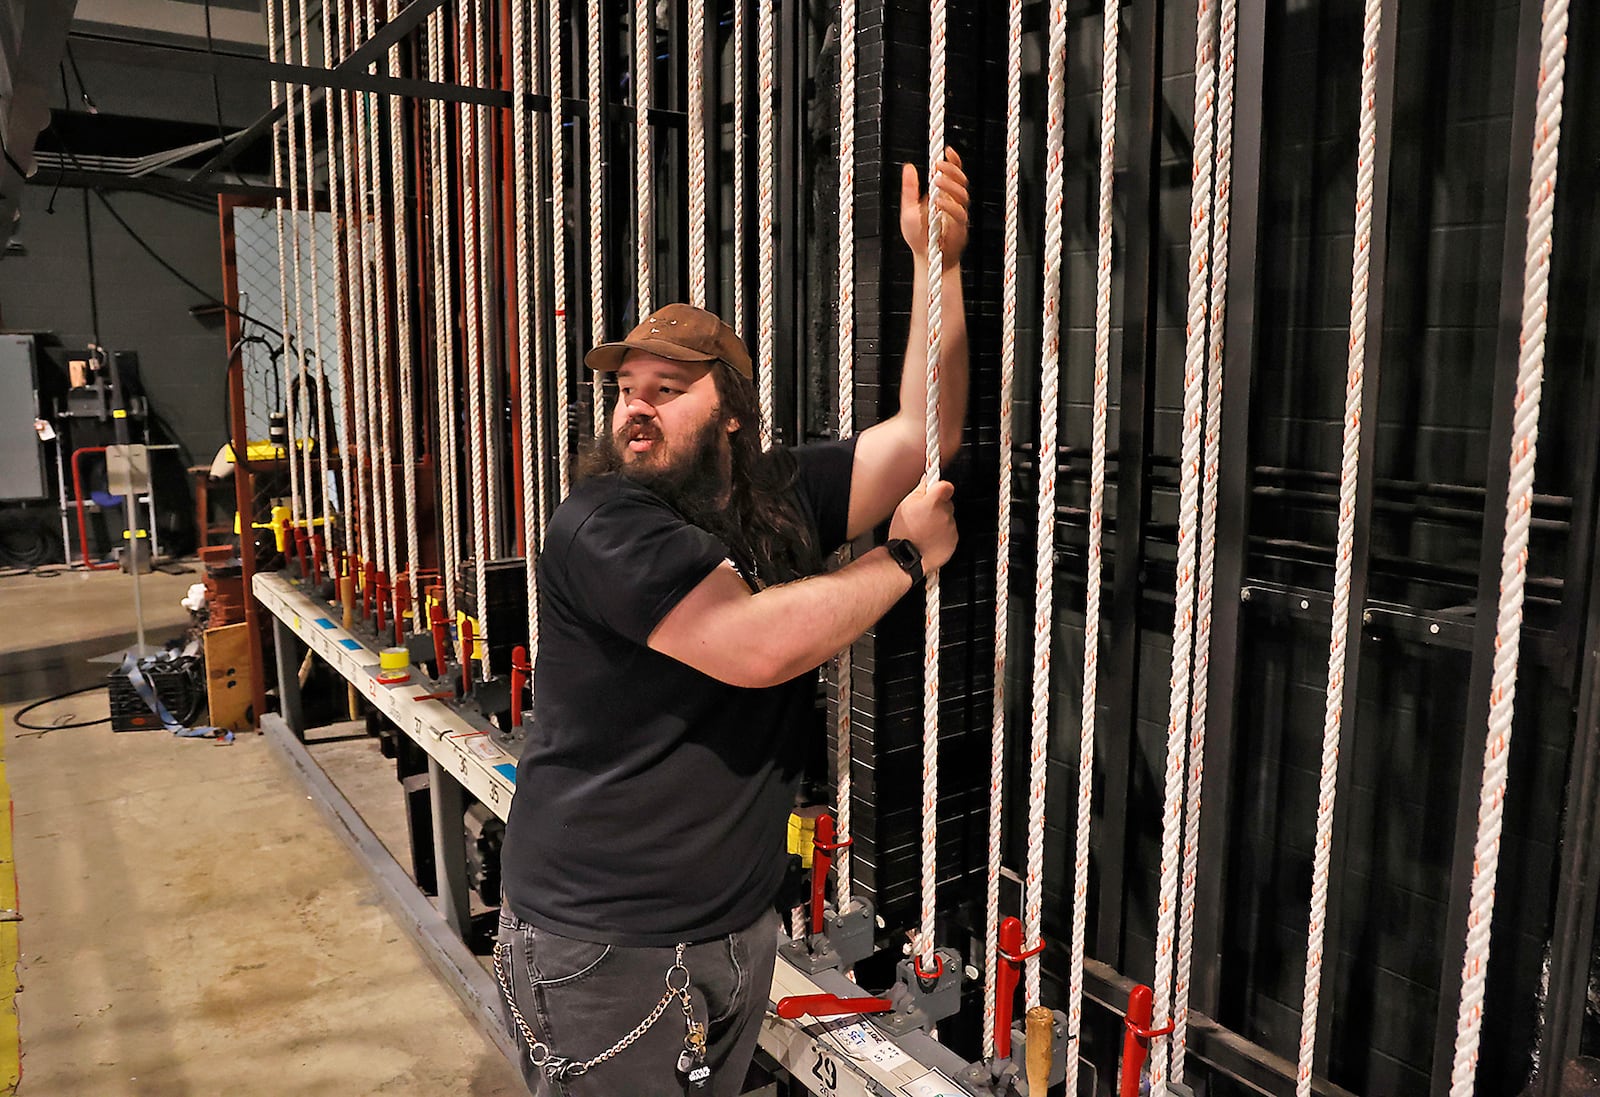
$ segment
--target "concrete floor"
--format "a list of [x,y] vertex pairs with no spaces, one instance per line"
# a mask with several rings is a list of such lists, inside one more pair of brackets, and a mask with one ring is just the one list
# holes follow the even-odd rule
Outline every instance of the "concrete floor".
[[[106,726],[37,734],[14,728],[7,712],[6,762],[15,805],[15,850],[23,921],[18,1002],[21,1023],[22,1097],[134,1094],[170,1097],[397,1094],[514,1097],[525,1092],[513,1068],[467,1018],[382,905],[366,871],[336,838],[268,742],[252,734],[226,746],[154,732],[115,734]],[[372,806],[374,829],[386,837],[403,834],[403,815],[392,767],[368,740],[351,740],[318,748],[354,803]],[[68,711],[85,720],[105,714],[104,693],[89,693],[34,712],[29,722],[45,723]]]

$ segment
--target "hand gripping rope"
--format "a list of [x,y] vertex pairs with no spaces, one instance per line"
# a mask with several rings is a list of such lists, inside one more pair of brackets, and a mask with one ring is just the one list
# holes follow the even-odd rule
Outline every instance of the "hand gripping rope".
[[1543,376],[1554,209],[1563,96],[1568,8],[1566,0],[1546,0],[1542,11],[1539,84],[1530,188],[1520,353],[1514,414],[1495,657],[1463,975],[1450,1097],[1470,1097],[1474,1090],[1484,1005],[1484,994],[1513,721]]
[[[854,172],[855,154],[856,0],[840,0],[839,168],[837,196],[839,219],[837,284],[838,300],[838,342],[837,421],[839,438],[848,438],[854,434],[854,297],[855,269]],[[836,858],[836,909],[842,914],[852,902],[850,842],[852,819],[852,657],[849,645],[838,654],[835,670],[837,686],[836,711],[836,790],[837,832],[841,845]]]
[[1298,1097],[1311,1095],[1324,953],[1325,919],[1328,899],[1331,850],[1344,704],[1344,673],[1350,613],[1350,593],[1363,410],[1362,398],[1364,378],[1376,140],[1376,103],[1377,59],[1382,10],[1381,0],[1367,0],[1365,15],[1346,395],[1340,476],[1339,513],[1318,803],[1307,941],[1306,967],[1296,1083]]
[[[944,0],[931,0],[931,18],[927,222],[928,291],[924,486],[930,490],[940,478],[940,363],[942,324],[942,219],[937,212],[938,166],[945,153],[946,10]],[[921,821],[921,922],[915,946],[914,968],[919,977],[932,978],[940,970],[935,952],[936,854],[940,672],[940,576],[936,570],[925,581],[923,672],[923,759]]]

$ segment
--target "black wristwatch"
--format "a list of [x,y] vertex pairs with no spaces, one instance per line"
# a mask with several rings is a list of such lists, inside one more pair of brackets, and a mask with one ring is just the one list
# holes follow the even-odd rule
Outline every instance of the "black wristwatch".
[[925,578],[921,552],[914,543],[904,537],[888,540],[885,546],[892,560],[911,577],[914,586]]

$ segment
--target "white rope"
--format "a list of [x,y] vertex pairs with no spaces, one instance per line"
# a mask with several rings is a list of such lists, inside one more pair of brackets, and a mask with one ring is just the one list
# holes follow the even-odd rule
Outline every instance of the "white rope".
[[[311,230],[311,290],[315,360],[315,387],[310,392],[311,403],[307,416],[314,416],[316,424],[316,457],[320,471],[318,490],[321,496],[322,533],[330,562],[332,557],[332,497],[329,491],[329,442],[326,401],[322,397],[326,390],[320,305],[318,241],[312,106],[309,95],[302,95],[306,174],[306,197]],[[310,68],[308,0],[299,0],[300,61],[303,67]],[[308,535],[317,532],[308,512]],[[330,128],[329,160],[331,173],[331,132]],[[313,455],[307,451],[308,470]],[[314,545],[308,544],[308,552],[314,552]]]
[[[504,406],[498,386],[501,376],[499,349],[503,348],[495,224],[495,197],[501,192],[495,177],[494,131],[497,123],[497,109],[485,106],[478,109],[476,164],[477,169],[479,258],[479,317],[482,328],[480,365],[484,412],[488,418],[483,427],[484,497],[487,554],[482,563],[503,556],[503,524],[500,519],[501,451],[493,424],[499,421],[498,409]],[[492,71],[490,44],[494,29],[492,4],[480,4],[475,34],[476,52],[476,85],[489,88]],[[484,638],[484,677],[491,677],[487,656],[486,622],[487,576],[484,566],[478,569],[479,599],[479,635]]]
[[[936,208],[940,182],[937,170],[945,152],[946,0],[932,0],[930,11],[930,91],[928,162],[928,292],[924,485],[931,489],[941,476],[939,397],[943,308],[942,217]],[[934,971],[937,866],[936,853],[940,673],[941,605],[939,572],[935,571],[925,582],[923,740],[921,925],[917,952],[927,971]]]
[[[604,105],[600,76],[601,61],[600,40],[600,0],[589,0],[587,27],[587,101],[586,108],[588,143],[589,217],[589,253],[591,304],[591,343],[596,346],[605,341],[606,333],[604,291],[604,162],[601,136]],[[606,414],[602,373],[593,370],[591,377],[593,432],[598,437],[606,430]]]
[[[313,463],[310,448],[302,444],[308,434],[312,405],[308,402],[310,373],[306,359],[306,328],[304,310],[305,256],[302,244],[303,222],[299,214],[301,156],[304,155],[307,199],[314,193],[311,171],[312,152],[308,124],[301,141],[300,123],[309,121],[310,107],[308,90],[302,88],[299,95],[301,110],[296,113],[292,90],[287,104],[285,123],[288,131],[291,185],[291,223],[295,269],[295,340],[299,387],[290,421],[290,463],[298,463],[302,500],[297,522],[302,522],[307,539],[312,529],[315,500]],[[291,3],[283,0],[284,60],[292,62]],[[306,65],[304,4],[301,0],[299,26],[301,64]],[[314,356],[320,354],[320,342],[310,348]],[[313,199],[308,201],[308,211],[315,207]]]
[[[842,439],[854,435],[854,316],[855,247],[854,198],[856,65],[857,53],[856,0],[840,0],[839,154],[838,196],[839,220],[837,268],[838,322],[838,433]],[[842,913],[851,905],[852,893],[850,836],[852,825],[852,652],[848,645],[839,654],[836,666],[836,840],[842,847],[835,853],[836,909]]]
[[[281,195],[283,179],[281,140],[283,122],[275,122],[273,126],[273,170],[274,186],[281,194],[275,200],[275,213],[282,330],[284,334],[282,361],[282,378],[286,425],[290,447],[286,453],[290,470],[291,496],[291,518],[298,522],[300,511],[300,492],[298,472],[294,458],[294,421],[292,404],[293,380],[291,361],[288,284],[287,279],[287,252],[284,233],[285,205]],[[276,64],[278,58],[278,31],[276,7],[268,0],[267,21],[269,36],[269,59]],[[271,85],[271,104],[275,109],[289,92],[289,86],[275,81]],[[286,108],[285,116],[293,118]]]
[[[351,468],[352,460],[348,448],[351,428],[354,421],[349,357],[354,338],[349,321],[352,308],[345,251],[346,232],[339,229],[341,221],[348,225],[343,180],[339,172],[339,160],[347,153],[348,127],[336,126],[336,93],[330,88],[324,97],[325,123],[328,143],[327,166],[330,205],[335,227],[334,238],[335,288],[338,304],[336,315],[339,345],[340,408],[340,479],[341,487],[339,544],[347,554],[355,552],[351,531],[355,477]],[[340,15],[324,0],[321,14],[324,66],[332,69],[335,57],[335,28]],[[326,541],[329,551],[329,572],[337,579],[335,544],[331,526],[325,526]],[[325,448],[330,448],[331,437],[325,433],[322,441]]]
[[[1199,509],[1210,255],[1215,75],[1215,26],[1211,0],[1198,0],[1187,338],[1173,643],[1156,953],[1153,990],[1155,996],[1154,1027],[1164,1027],[1173,1017],[1176,925],[1180,896],[1181,839],[1194,627],[1196,546]],[[1153,1097],[1167,1097],[1171,1042],[1158,1040],[1151,1049],[1151,1084]]]
[[[461,110],[461,162],[465,244],[467,357],[464,366],[467,382],[468,464],[477,614],[481,628],[487,602],[486,567],[488,552],[485,501],[485,403],[482,379],[484,350],[479,331],[482,273],[479,254],[479,197],[486,199],[491,192],[475,186],[471,175],[480,151],[477,137],[478,109],[464,104]],[[461,18],[458,25],[463,84],[477,85],[476,51],[472,48],[479,35],[477,20],[482,10],[482,0],[460,5]],[[472,650],[463,652],[463,659],[472,659]],[[482,645],[487,658],[487,640]]]
[[1010,569],[1013,477],[1013,399],[1015,380],[1018,287],[1017,277],[1020,231],[1020,193],[1022,0],[1008,0],[1007,105],[1003,279],[1002,292],[1001,363],[999,390],[998,488],[993,675],[986,868],[983,1054],[989,1060],[996,1054],[995,1033],[1000,956],[998,938],[1000,873],[1002,866],[1004,768],[1006,737],[1006,679],[1009,650]]
[[[379,400],[376,385],[383,330],[377,322],[378,277],[375,234],[376,212],[373,206],[376,190],[373,180],[372,145],[369,131],[374,120],[370,115],[365,94],[358,93],[351,99],[356,121],[357,144],[356,169],[359,184],[357,193],[361,259],[360,272],[363,299],[362,318],[364,333],[362,366],[358,389],[361,397],[362,417],[361,428],[365,436],[365,468],[367,481],[365,497],[366,561],[381,570],[385,567],[381,489],[378,483],[383,474],[383,464],[377,431]],[[360,7],[352,6],[351,47],[366,37]]]
[[[401,443],[403,510],[397,518],[405,530],[407,587],[413,609],[413,631],[420,622],[414,610],[420,603],[417,588],[417,565],[420,557],[418,509],[417,505],[414,371],[413,350],[414,323],[408,222],[413,208],[405,167],[407,146],[401,96],[389,95],[391,134],[390,154],[394,196],[394,270],[396,309],[396,333],[398,348],[399,420]],[[402,77],[401,49],[398,43],[389,49],[389,76]],[[388,19],[393,20],[399,14],[399,0],[388,0]],[[396,636],[404,635],[396,600]],[[394,582],[398,583],[399,561],[395,562]],[[392,483],[393,477],[387,474],[385,479]]]
[[705,8],[702,3],[691,0],[688,4],[688,134],[690,303],[703,309],[707,303],[706,274],[706,238],[707,234],[706,161],[704,123],[705,102],[704,81]]
[[1545,0],[1541,20],[1540,67],[1529,196],[1522,319],[1491,700],[1485,756],[1451,1090],[1451,1097],[1471,1097],[1475,1086],[1504,804],[1507,788],[1533,494],[1547,324],[1554,209],[1563,97],[1568,12],[1566,0]]
[[[550,195],[551,200],[552,282],[554,357],[556,405],[557,472],[560,497],[564,498],[570,489],[570,367],[566,325],[567,291],[566,262],[564,69],[563,65],[564,31],[560,0],[549,0],[548,48],[551,106],[548,118],[551,153]],[[530,634],[529,653],[531,659],[538,648],[536,623]]]
[[[435,345],[439,360],[437,372],[438,452],[436,466],[443,482],[441,488],[443,545],[441,582],[448,619],[453,623],[456,616],[455,581],[459,575],[460,523],[456,464],[459,447],[456,426],[457,397],[454,294],[453,289],[452,219],[446,215],[450,209],[447,134],[444,103],[435,99],[429,101],[432,140],[433,185],[431,194],[435,243]],[[429,79],[440,83],[444,77],[444,52],[447,28],[442,8],[430,15],[429,48]]]
[[775,161],[776,157],[775,108],[775,29],[774,0],[757,0],[759,7],[758,30],[759,147],[758,152],[759,281],[760,285],[758,335],[757,373],[762,447],[766,449],[771,447],[774,415],[775,280],[776,274],[775,238]]
[[637,225],[636,229],[637,303],[636,321],[641,323],[651,314],[653,289],[652,278],[654,174],[652,139],[648,116],[651,105],[651,70],[653,63],[653,36],[651,22],[652,0],[634,0],[634,96],[635,118]]
[[[1044,823],[1054,608],[1054,569],[1058,460],[1058,427],[1063,219],[1067,22],[1066,0],[1055,0],[1050,10],[1045,202],[1045,237],[1039,437],[1036,451],[1037,489],[1034,622],[1027,836],[1024,897],[1024,945],[1029,950],[1038,943],[1041,931]],[[1025,961],[1026,999],[1030,1007],[1040,1001],[1040,958],[1036,954]]]
[[732,0],[733,131],[732,135],[733,165],[733,186],[732,203],[733,245],[731,278],[733,327],[742,338],[749,342],[749,333],[746,320],[744,288],[746,253],[746,213],[745,202],[747,190],[746,165],[747,143],[745,93],[747,79],[746,64],[746,0]]
[[1329,892],[1330,860],[1344,707],[1345,665],[1351,607],[1350,602],[1361,435],[1363,422],[1363,389],[1367,333],[1372,207],[1375,187],[1377,58],[1383,9],[1380,0],[1368,0],[1365,10],[1346,393],[1339,488],[1339,511],[1318,802],[1296,1089],[1299,1097],[1311,1095],[1324,954],[1325,918]]
[[[519,340],[521,356],[531,366],[527,381],[532,385],[535,411],[534,452],[536,459],[534,478],[537,507],[533,538],[524,538],[527,546],[525,559],[531,563],[537,554],[538,534],[552,510],[549,480],[551,430],[547,409],[545,382],[548,372],[546,357],[545,311],[548,298],[545,290],[543,257],[545,252],[544,173],[537,135],[528,131],[526,112],[519,109],[525,124],[525,136],[534,139],[527,160],[528,192],[523,196],[528,208],[528,259],[531,270],[531,344]],[[544,28],[536,16],[526,30],[531,42],[528,51],[529,62],[536,73],[543,50],[542,37]],[[534,612],[536,600],[530,587],[530,614]],[[537,630],[530,625],[530,647]]]
[[1174,1024],[1171,1078],[1182,1083],[1185,1073],[1186,1040],[1196,896],[1207,719],[1218,500],[1228,264],[1228,237],[1230,212],[1237,0],[1220,0],[1220,86],[1215,114],[1214,185],[1209,296],[1209,352],[1204,437],[1204,468],[1201,491],[1196,638],[1191,690],[1189,759],[1174,996]]
[[[300,400],[305,401],[300,420],[300,440],[310,435],[318,403],[311,382],[313,374],[306,358],[303,300],[306,256],[308,252],[311,279],[312,343],[309,352],[316,365],[317,377],[321,372],[320,310],[316,292],[317,274],[314,162],[311,97],[308,89],[301,89],[299,116],[287,113],[292,141],[296,123],[301,125],[300,149],[304,162],[306,218],[294,217],[295,237],[298,245],[307,224],[310,229],[310,244],[300,252],[297,267],[297,341],[300,346]],[[302,465],[303,517],[308,555],[312,550],[310,535],[315,532],[315,508],[319,492],[325,516],[328,499],[325,475],[319,488],[315,470],[315,455],[310,446],[302,445],[295,452]],[[307,0],[299,0],[297,24],[300,66],[309,68]],[[285,60],[290,59],[288,26],[290,10],[286,0],[284,9],[285,31]],[[323,448],[320,430],[315,448],[320,453]]]
[[[518,2],[511,4],[513,169],[515,304],[517,330],[518,402],[520,437],[520,471],[528,635],[531,642],[537,631],[537,586],[535,576],[538,535],[545,513],[544,487],[542,471],[544,453],[539,340],[533,331],[530,279],[537,280],[538,242],[530,227],[530,194],[537,193],[536,170],[529,147],[529,121],[526,103],[529,87],[529,30],[526,4]],[[532,52],[537,55],[537,42],[533,43]]]
[[[376,346],[378,404],[377,408],[378,452],[382,463],[378,478],[381,491],[377,496],[381,538],[380,567],[392,585],[398,569],[398,561],[393,469],[394,459],[394,418],[391,386],[392,358],[388,281],[395,267],[390,255],[388,234],[380,225],[385,213],[385,192],[382,147],[383,136],[378,96],[370,97],[372,112],[368,131],[374,243],[374,285],[378,338]],[[378,27],[376,7],[367,7],[367,38],[376,34]],[[404,217],[397,202],[396,221]],[[367,67],[369,72],[377,73],[376,62]],[[400,137],[394,134],[391,139],[397,143]]]
[[1070,948],[1066,1093],[1077,1093],[1082,1032],[1082,1013],[1092,818],[1103,561],[1102,553],[1109,391],[1113,247],[1113,202],[1119,42],[1120,0],[1107,0],[1103,13],[1101,111],[1094,376],[1083,671],[1073,886],[1073,914]]
[[[353,427],[356,456],[354,500],[358,511],[359,545],[357,564],[375,561],[375,535],[371,504],[371,487],[374,470],[370,465],[369,432],[371,419],[366,391],[372,341],[366,207],[365,136],[359,96],[348,92],[342,97],[346,116],[346,196],[347,218],[346,243],[356,317],[352,323],[352,357],[353,395],[356,417]],[[353,41],[359,37],[342,1],[336,0],[342,55],[348,55]]]

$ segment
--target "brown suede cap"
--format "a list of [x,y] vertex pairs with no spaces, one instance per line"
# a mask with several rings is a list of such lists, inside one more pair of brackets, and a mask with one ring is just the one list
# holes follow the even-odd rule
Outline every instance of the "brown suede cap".
[[661,307],[632,330],[624,339],[597,345],[585,357],[586,366],[597,371],[616,371],[628,350],[640,350],[672,361],[724,361],[747,378],[753,378],[751,358],[744,343],[731,327],[711,312],[683,303],[673,303]]

